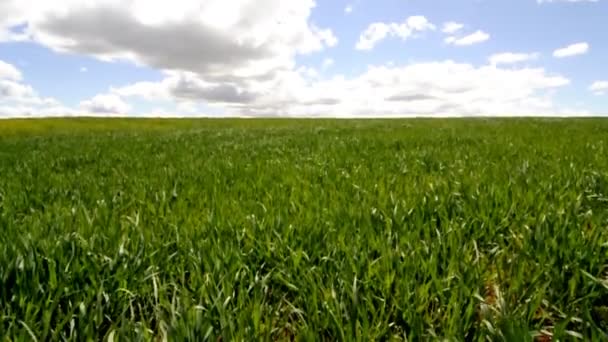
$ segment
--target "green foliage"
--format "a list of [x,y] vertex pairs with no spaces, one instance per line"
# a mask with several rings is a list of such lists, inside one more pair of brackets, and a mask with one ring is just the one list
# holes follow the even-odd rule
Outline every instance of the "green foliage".
[[10,340],[210,340],[214,341],[289,340],[319,341],[422,340],[502,341],[605,340],[608,319],[608,121],[596,119],[582,120],[390,120],[368,121],[311,120],[127,120],[76,119],[0,121],[0,335]]

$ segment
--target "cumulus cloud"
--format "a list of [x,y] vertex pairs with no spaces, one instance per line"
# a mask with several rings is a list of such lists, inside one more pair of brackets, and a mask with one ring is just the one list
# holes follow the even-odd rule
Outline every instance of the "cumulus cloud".
[[2,42],[14,40],[15,34],[12,32],[11,28],[15,25],[19,24],[24,20],[25,10],[28,7],[23,3],[19,3],[15,0],[5,0],[0,2],[0,43]]
[[[0,28],[5,30],[16,24],[24,25],[28,39],[56,51],[92,56],[105,61],[123,60],[182,75],[172,88],[175,95],[182,98],[231,103],[237,101],[250,102],[260,83],[272,83],[283,74],[296,72],[296,55],[315,53],[336,45],[338,41],[331,29],[317,26],[310,21],[310,13],[315,4],[314,0],[289,1],[275,0],[209,0],[202,3],[196,0],[177,0],[169,2],[150,2],[146,0],[101,0],[97,1],[63,0],[51,2],[41,2],[26,0],[5,0],[0,3]],[[96,103],[93,99],[85,103],[90,106]]]
[[259,83],[271,82],[282,74],[296,70],[295,55],[314,53],[336,45],[338,41],[331,29],[319,27],[310,22],[310,13],[315,4],[313,0],[290,1],[274,0],[209,0],[202,3],[196,0],[177,0],[169,2],[150,2],[146,0],[102,0],[91,2],[76,0],[64,0],[51,2],[39,2],[16,0],[4,0],[0,13],[0,27],[25,22],[29,39],[57,51],[91,56],[107,61],[124,60],[158,69],[191,76],[181,78],[182,82],[174,84],[175,93],[181,97],[220,102],[249,101],[254,94],[253,90]]
[[495,54],[489,57],[489,61],[492,65],[509,64],[513,64],[518,63],[535,60],[539,58],[539,53],[520,53],[507,52]]
[[[559,75],[551,75],[541,68],[503,69],[490,65],[478,67],[449,61],[421,63],[397,66],[372,66],[363,74],[350,78],[338,75],[328,79],[309,78],[303,70],[286,74],[259,94],[255,99],[249,102],[225,103],[228,113],[241,116],[320,116],[325,115],[351,117],[462,115],[547,115],[556,113],[551,97],[554,90],[570,83],[568,79]],[[173,99],[177,93],[176,85],[184,75],[168,74],[161,82],[143,82],[111,90],[116,96]],[[205,92],[202,88],[197,93]]]
[[589,90],[593,92],[596,95],[605,95],[608,91],[608,81],[595,81],[589,88]]
[[39,96],[35,90],[29,85],[24,83],[22,74],[20,70],[11,64],[4,61],[0,60],[0,117],[19,117],[37,115],[69,115],[73,113],[70,109],[64,107],[56,100],[52,98],[47,98]]
[[[373,65],[360,75],[324,77],[315,69],[297,65],[298,56],[322,51],[336,45],[338,41],[331,29],[317,26],[309,20],[314,0],[287,1],[277,0],[206,0],[176,0],[169,2],[152,2],[145,0],[59,0],[51,2],[28,0],[5,0],[0,3],[0,27],[26,23],[25,33],[30,40],[56,51],[90,56],[108,61],[124,60],[160,70],[165,77],[159,82],[139,82],[111,87],[107,92],[82,102],[79,111],[68,111],[54,100],[41,98],[11,70],[5,66],[3,82],[14,82],[2,92],[10,94],[11,100],[0,100],[0,112],[27,115],[40,108],[39,114],[64,112],[69,114],[77,112],[111,114],[128,114],[131,110],[129,102],[142,99],[152,102],[172,102],[177,109],[189,112],[198,111],[199,105],[221,109],[227,115],[319,116],[324,115],[352,117],[369,116],[448,115],[507,115],[530,114],[538,115],[556,113],[552,99],[553,93],[570,82],[566,77],[549,73],[541,68],[499,68],[501,63],[478,66],[448,60],[407,64]],[[374,23],[361,35],[357,48],[364,50],[372,49],[379,41],[391,37],[407,40],[427,31],[437,30],[435,26],[422,16],[413,16],[400,23]],[[489,39],[488,33],[478,31],[468,36],[452,36],[451,45],[469,45]],[[158,113],[172,113],[172,109],[159,109]],[[48,100],[44,112],[39,104]]]
[[8,80],[19,81],[23,78],[21,73],[17,68],[10,64],[0,60],[0,80],[3,79]]
[[586,54],[589,50],[590,47],[588,43],[584,42],[572,44],[563,48],[558,49],[554,51],[553,56],[557,58],[562,58],[569,57]]
[[448,34],[454,34],[464,28],[464,24],[458,23],[459,22],[455,22],[451,21],[453,22],[447,22],[443,24],[442,32]]
[[366,29],[360,36],[357,44],[355,49],[362,50],[372,50],[376,44],[380,41],[384,39],[391,33],[391,29],[389,24],[383,23],[371,23]]
[[436,29],[435,25],[428,21],[427,17],[421,16],[411,16],[402,23],[385,23],[383,22],[373,23],[368,26],[360,36],[355,49],[362,50],[372,50],[377,43],[388,37],[398,37],[404,40],[406,40],[412,37],[417,33]]
[[[38,3],[28,10],[28,33],[31,39],[58,51],[90,55],[106,60],[124,59],[161,69],[190,71],[205,75],[222,77],[229,70],[244,77],[265,76],[279,68],[290,68],[294,55],[311,53],[335,45],[338,41],[330,29],[316,27],[307,20],[314,5],[314,0],[291,1],[271,0],[236,0],[228,2],[220,0],[208,0],[203,3],[195,0],[179,0],[168,2],[151,2],[144,0],[103,0],[92,2],[85,2],[78,0],[62,0],[60,4],[54,3]],[[18,0],[6,0],[10,3]]]
[[110,92],[116,96],[129,97],[137,96],[149,100],[156,100],[160,99],[167,100],[175,99],[181,102],[186,101],[204,101],[210,103],[221,103],[225,104],[234,103],[239,103],[243,104],[255,101],[256,94],[240,87],[234,83],[212,83],[204,81],[194,73],[186,72],[168,72],[166,77],[161,83],[153,82],[140,82],[123,87],[112,88]]
[[293,104],[285,112],[303,115],[327,112],[333,112],[349,116],[361,116],[440,115],[492,115],[539,114],[552,112],[552,105],[547,90],[558,88],[568,84],[569,80],[560,76],[549,75],[542,69],[503,70],[491,66],[477,67],[467,64],[461,64],[450,61],[443,61],[392,67],[381,66],[371,67],[366,73],[351,79],[338,77],[313,84],[299,92],[303,97],[313,98],[323,96],[334,100],[332,106],[326,106],[324,111],[322,104],[312,107]]
[[19,69],[8,63],[0,60],[0,100],[3,101],[12,100],[10,101],[19,100],[31,100],[36,97],[36,95],[32,87],[22,83],[22,75]]
[[125,102],[118,96],[114,94],[101,94],[96,96],[89,100],[81,101],[80,107],[89,114],[105,114],[109,115],[124,114],[128,113],[131,109],[131,106]]
[[32,104],[15,102],[15,103],[0,101],[0,118],[17,118],[40,117],[62,117],[78,115],[78,112],[72,109],[54,103],[42,104]]
[[478,30],[473,33],[460,38],[453,36],[446,37],[444,41],[448,44],[458,46],[467,46],[476,44],[484,42],[490,39],[490,35],[482,30]]
[[22,99],[33,96],[35,94],[33,90],[30,86],[24,85],[18,82],[13,81],[9,80],[0,80],[0,98],[4,99],[7,98],[17,98]]

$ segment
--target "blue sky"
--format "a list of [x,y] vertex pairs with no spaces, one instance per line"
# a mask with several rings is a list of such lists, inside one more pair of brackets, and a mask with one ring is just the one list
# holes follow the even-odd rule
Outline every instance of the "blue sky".
[[[31,0],[7,0],[0,4],[0,117],[72,115],[217,116],[336,116],[340,117],[508,115],[597,115],[608,114],[608,70],[604,65],[608,57],[606,40],[608,1],[466,0],[459,1],[387,0],[304,0],[286,3],[278,0],[210,0],[201,5],[196,0],[178,0],[168,3],[133,0],[102,0],[83,5],[83,1],[61,0],[64,6],[52,6]],[[453,23],[449,33],[445,23]]]

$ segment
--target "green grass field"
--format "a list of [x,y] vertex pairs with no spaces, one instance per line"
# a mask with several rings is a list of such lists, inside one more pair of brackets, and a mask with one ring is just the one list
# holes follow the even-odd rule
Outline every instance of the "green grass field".
[[6,340],[179,340],[242,341],[265,340],[397,340],[530,341],[607,339],[608,324],[608,120],[470,119],[351,121],[327,120],[59,120],[0,120],[0,335]]

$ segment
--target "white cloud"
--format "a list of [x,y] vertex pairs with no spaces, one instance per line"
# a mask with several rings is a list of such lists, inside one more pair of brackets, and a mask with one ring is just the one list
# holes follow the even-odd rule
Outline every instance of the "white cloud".
[[[169,100],[173,99],[179,101],[205,101],[211,103],[231,104],[238,103],[252,103],[260,93],[255,93],[234,84],[227,83],[223,84],[211,83],[203,80],[194,73],[186,72],[166,72],[167,77],[162,82],[139,82],[128,86],[112,88],[111,93],[122,97],[137,96],[149,100],[156,100],[160,99]],[[308,68],[306,70],[310,76],[312,69]]]
[[16,118],[39,117],[62,117],[78,115],[79,113],[75,110],[58,105],[47,104],[45,105],[37,105],[13,103],[5,103],[0,100],[0,118]]
[[353,5],[347,5],[344,10],[345,13],[348,14],[352,13],[354,9]]
[[64,107],[56,100],[52,98],[47,98],[39,96],[35,90],[29,85],[23,83],[23,77],[21,71],[11,64],[0,60],[0,117],[19,117],[39,115],[45,115],[49,116],[56,115],[69,115],[74,112],[69,109]]
[[550,96],[550,90],[569,84],[569,80],[560,76],[549,75],[542,69],[529,69],[509,70],[488,66],[477,68],[471,65],[444,61],[393,67],[381,66],[370,67],[364,74],[351,79],[338,76],[329,80],[311,83],[300,88],[296,86],[291,99],[285,101],[286,105],[282,110],[285,114],[298,115],[317,115],[325,113],[335,113],[346,116],[457,115],[514,115],[555,113]]
[[84,73],[88,72],[88,68],[86,67],[80,67],[79,71],[82,73]]
[[386,38],[391,32],[390,25],[383,23],[374,23],[369,25],[365,31],[361,34],[358,42],[355,49],[362,50],[372,50],[376,44],[378,42]]
[[90,56],[106,61],[124,60],[183,76],[171,79],[181,81],[172,87],[180,99],[201,96],[196,100],[229,103],[236,101],[250,102],[254,96],[261,96],[259,84],[271,84],[283,75],[297,72],[296,56],[318,52],[336,45],[338,40],[330,29],[316,26],[309,20],[315,0],[284,1],[280,0],[207,0],[203,2],[196,0],[177,0],[169,2],[141,0],[100,0],[96,1],[66,0],[43,2],[28,0],[2,0],[0,4],[0,30],[7,30],[11,25],[24,24],[28,38],[53,50]]
[[[125,60],[161,71],[165,78],[158,82],[138,82],[113,88],[82,103],[79,111],[65,109],[57,101],[39,97],[34,90],[5,68],[5,92],[12,95],[0,101],[0,113],[7,115],[22,115],[66,113],[70,115],[76,112],[118,114],[131,113],[130,100],[140,98],[152,103],[162,102],[157,108],[175,108],[187,112],[198,111],[201,106],[217,108],[227,115],[339,116],[474,115],[556,114],[552,99],[555,89],[568,84],[569,80],[559,75],[553,75],[541,68],[501,68],[496,65],[477,66],[449,61],[372,66],[362,74],[349,77],[337,75],[325,79],[315,68],[300,67],[297,63],[297,56],[321,51],[337,44],[337,39],[330,29],[313,25],[310,20],[314,0],[285,1],[281,0],[205,0],[176,0],[169,2],[151,2],[147,0],[62,0],[42,2],[31,0],[2,0],[0,4],[0,28],[26,21],[28,39],[58,51],[90,56],[108,61]],[[402,23],[378,23],[370,25],[371,31],[362,35],[357,48],[372,49],[380,40],[390,37],[410,39],[423,32],[437,29],[425,17],[415,16]],[[489,35],[480,31],[469,36],[451,39],[452,44],[465,45],[489,39]],[[170,109],[158,111],[171,114]]]
[[[269,84],[262,84],[259,94],[248,102],[238,101],[222,104],[229,114],[241,116],[318,116],[327,115],[348,117],[411,116],[415,115],[428,116],[440,115],[453,116],[480,115],[549,115],[558,113],[552,102],[553,90],[569,84],[570,80],[558,75],[551,75],[541,68],[503,69],[490,65],[480,67],[449,61],[442,61],[396,66],[372,66],[363,74],[349,79],[340,75],[327,79],[312,78],[304,68],[297,72],[290,72]],[[195,75],[168,74],[162,82],[148,82],[112,89],[112,93],[125,97],[133,97],[175,99],[179,101],[193,101],[202,97],[209,97],[208,90],[202,80],[183,81]],[[178,89],[177,85],[189,81],[191,98],[183,97],[187,92]]]
[[83,54],[110,61],[122,59],[159,69],[190,71],[209,78],[231,78],[272,77],[276,70],[293,68],[295,55],[312,53],[337,44],[337,39],[330,29],[316,27],[309,22],[310,13],[315,4],[313,0],[288,1],[276,0],[235,0],[227,2],[222,0],[208,0],[203,3],[197,0],[177,0],[169,2],[152,2],[145,0],[100,0],[92,2],[85,2],[78,0],[65,0],[49,2],[33,2],[18,0],[3,0],[7,18],[19,17],[27,21],[27,33],[31,39],[56,51]]
[[101,94],[96,96],[89,100],[83,101],[81,102],[80,107],[89,114],[105,114],[109,115],[124,114],[128,113],[131,109],[131,106],[123,101],[120,97],[114,94]]
[[490,56],[489,60],[490,64],[494,65],[505,64],[513,64],[528,61],[535,60],[539,58],[539,53],[520,53],[506,52],[504,53],[500,53]]
[[553,56],[557,58],[562,58],[586,54],[589,50],[590,47],[588,43],[584,42],[579,43],[573,44],[563,48],[558,49],[554,51]]
[[445,43],[458,46],[467,46],[476,44],[484,42],[490,39],[490,35],[484,31],[478,30],[477,31],[461,38],[457,38],[453,36],[446,37],[444,41]]
[[170,101],[172,99],[176,99],[180,96],[173,96],[170,89],[174,89],[178,80],[168,76],[160,82],[139,82],[121,87],[110,87],[110,93],[123,97],[138,97],[147,100],[147,101],[162,100]]
[[24,34],[20,33],[16,33],[9,29],[1,27],[0,25],[0,43],[7,42],[23,42],[28,40],[28,36]]
[[357,44],[356,45],[356,49],[361,50],[372,50],[377,43],[390,36],[398,37],[404,40],[414,36],[417,33],[436,29],[435,25],[431,23],[423,16],[411,16],[402,23],[386,23],[380,22],[370,24],[360,36]]
[[335,61],[331,58],[326,58],[323,60],[322,67],[323,69],[327,69],[334,65],[335,63]]
[[15,99],[22,99],[35,96],[33,89],[29,86],[14,81],[8,80],[0,80],[0,99],[4,99],[8,98]]
[[464,28],[464,24],[463,24],[456,22],[447,22],[443,24],[442,32],[448,34],[454,34]]
[[17,68],[10,64],[0,60],[0,80],[4,79],[7,80],[19,81],[23,78],[21,73]]
[[605,95],[608,91],[608,81],[595,81],[589,88],[589,90],[593,92],[596,95]]
[[0,41],[6,40],[10,35],[10,27],[18,24],[24,19],[24,15],[27,8],[32,5],[28,4],[25,4],[25,1],[11,0],[4,0],[0,2]]
[[423,16],[410,16],[406,22],[397,25],[393,25],[394,30],[396,31],[398,36],[404,39],[410,35],[411,35],[410,30],[417,31],[436,30],[436,26],[429,22],[427,18]]
[[322,50],[324,46],[331,47],[335,47],[338,43],[338,39],[333,33],[331,29],[323,29],[323,30],[313,27],[313,31],[315,32],[316,37],[318,40],[317,46],[312,51]]

